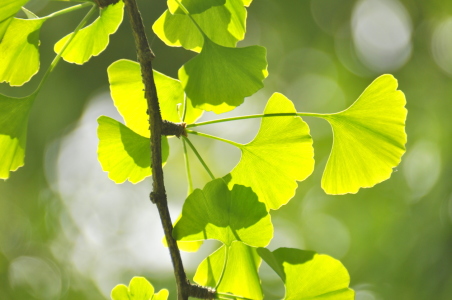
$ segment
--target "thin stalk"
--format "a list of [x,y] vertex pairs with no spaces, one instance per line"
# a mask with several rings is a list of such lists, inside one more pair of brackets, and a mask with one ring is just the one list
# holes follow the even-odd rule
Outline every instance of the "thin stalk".
[[92,7],[88,13],[85,16],[77,26],[71,36],[64,45],[61,50],[55,57],[51,63],[34,93],[38,93],[50,74],[52,72],[59,62],[64,52],[75,37],[76,35],[82,28],[87,22],[93,14],[97,8],[91,3],[89,4],[93,6]]
[[185,120],[187,109],[187,105],[188,103],[186,95],[184,94],[183,110],[182,121],[183,122],[185,122]]
[[236,299],[249,300],[253,300],[245,297],[230,294],[217,292],[217,295],[218,299],[232,300]]
[[193,18],[190,13],[187,9],[180,1],[176,0],[175,0],[176,2],[182,10],[191,20],[197,28],[205,38],[209,38],[207,36],[202,29]]
[[85,7],[91,6],[95,6],[95,3],[90,2],[86,2],[84,3],[72,6],[50,14],[41,18],[42,19],[47,19],[62,15],[68,13],[81,9]]
[[187,133],[191,134],[205,137],[221,141],[227,143],[228,143],[239,148],[243,147],[243,145],[235,142],[218,137],[203,133],[195,131],[190,130],[186,130]]
[[200,162],[203,166],[213,181],[215,178],[215,177],[208,167],[204,160],[203,160],[201,156],[197,150],[194,146],[189,139],[183,136],[182,136],[183,138],[187,143],[195,154]]
[[320,117],[324,117],[330,114],[304,113],[298,112],[296,113],[286,113],[264,114],[260,114],[250,115],[235,117],[220,119],[202,122],[196,123],[191,124],[187,125],[187,128],[197,127],[200,126],[213,124],[234,121],[241,120],[258,118],[275,117],[301,116]]
[[193,191],[194,190],[193,185],[190,168],[188,153],[185,139],[182,140],[183,144],[184,154],[184,158],[185,162],[187,179],[188,185],[188,195],[190,195]]
[[224,264],[221,275],[220,276],[215,288],[216,290],[219,287],[224,276],[226,268],[228,262],[229,252],[229,247],[231,246],[226,246],[225,251],[225,257]]

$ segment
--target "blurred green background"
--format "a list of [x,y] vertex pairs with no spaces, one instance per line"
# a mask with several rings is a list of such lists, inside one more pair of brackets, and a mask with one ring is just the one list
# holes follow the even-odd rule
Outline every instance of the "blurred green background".
[[[351,273],[351,284],[358,300],[397,299],[452,299],[452,48],[452,0],[340,0],[255,0],[248,10],[248,34],[241,46],[257,44],[267,47],[270,76],[265,81],[265,88],[246,100],[244,105],[225,116],[260,113],[272,92],[281,92],[293,100],[299,112],[337,112],[349,106],[373,79],[384,73],[393,73],[407,99],[407,151],[390,180],[354,195],[326,196],[320,188],[320,180],[332,143],[331,129],[325,121],[307,118],[314,140],[316,167],[314,174],[299,185],[296,196],[287,205],[272,213],[276,236],[268,248],[272,250],[282,246],[313,250],[339,258]],[[146,276],[157,289],[169,288],[171,299],[175,299],[175,285],[168,252],[161,244],[162,232],[155,207],[148,200],[151,183],[150,179],[138,184],[115,185],[102,170],[96,159],[96,118],[102,114],[120,119],[109,96],[106,68],[117,59],[136,57],[127,17],[105,52],[81,66],[61,62],[39,95],[31,114],[25,166],[0,183],[0,300],[30,299],[108,299],[110,290],[118,283],[127,283],[135,275]],[[178,68],[195,54],[184,49],[167,47],[152,33],[151,25],[165,9],[166,1],[141,1],[139,3],[156,58],[154,66],[159,71],[176,78]],[[23,88],[11,88],[4,84],[0,84],[0,92],[15,96],[25,95],[34,89],[53,56],[53,44],[75,28],[85,11],[77,12],[47,21],[41,32],[42,71]],[[172,154],[164,172],[173,220],[179,214],[187,189],[180,141],[175,138],[170,141]],[[239,151],[219,142],[193,137],[193,141],[217,176],[227,174],[239,159]],[[203,128],[203,131],[242,142],[251,141],[259,126],[259,120],[248,120]],[[281,299],[285,293],[281,281],[263,263],[261,271],[266,299]],[[196,253],[183,253],[183,259],[191,279],[198,265],[218,244],[209,241]],[[40,16],[68,6],[68,2],[30,1],[27,6]],[[209,179],[197,161],[191,160],[196,187],[202,187]],[[215,114],[206,113],[201,120],[215,119]]]

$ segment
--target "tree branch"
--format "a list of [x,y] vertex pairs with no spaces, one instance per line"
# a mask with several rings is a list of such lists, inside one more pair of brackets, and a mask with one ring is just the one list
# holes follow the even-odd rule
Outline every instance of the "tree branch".
[[161,136],[164,125],[162,120],[153,73],[152,61],[155,56],[150,48],[146,35],[142,19],[135,0],[124,0],[125,6],[132,29],[136,47],[138,60],[141,66],[142,78],[145,88],[145,97],[147,101],[151,136],[151,160],[153,179],[153,190],[150,195],[152,201],[157,206],[170,253],[174,269],[178,292],[178,300],[188,300],[188,296],[204,299],[213,299],[216,295],[215,291],[211,289],[190,284],[186,276],[180,254],[177,244],[172,235],[173,227],[168,208],[162,168]]

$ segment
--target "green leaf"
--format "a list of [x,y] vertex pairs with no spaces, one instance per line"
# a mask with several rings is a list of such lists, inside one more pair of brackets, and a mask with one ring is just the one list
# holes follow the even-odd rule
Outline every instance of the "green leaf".
[[18,19],[14,18],[6,30],[5,34],[0,44],[0,82],[7,82],[12,86],[20,86],[27,82],[38,72],[40,64],[39,57],[39,33],[42,25],[46,19]]
[[[116,32],[123,19],[123,12],[124,4],[122,0],[117,3],[100,9],[100,16],[90,25],[80,30],[70,44],[63,53],[62,58],[70,63],[83,64],[89,60],[92,56],[96,56],[105,50],[109,42],[109,36]],[[60,53],[67,40],[74,34],[72,33],[63,38],[55,44],[54,50],[56,53]]]
[[[190,14],[199,14],[212,7],[221,5],[225,4],[226,0],[179,0],[180,3],[187,9]],[[168,0],[167,3],[169,10],[172,14],[185,14],[185,13],[179,6],[179,5],[176,0]]]
[[290,248],[280,248],[272,252],[264,248],[260,248],[256,250],[262,258],[281,278],[285,284],[286,290],[285,300],[321,299],[324,300],[354,300],[354,291],[348,288],[350,280],[349,274],[341,262],[327,255],[321,255],[311,251],[306,251]]
[[0,42],[1,42],[6,31],[11,22],[16,14],[20,9],[28,0],[3,0],[0,4]]
[[[258,273],[258,270],[261,263],[261,258],[257,255],[255,247],[254,249],[240,242],[233,242],[228,251],[227,246],[223,245],[213,253],[203,260],[199,266],[194,277],[195,282],[203,286],[218,287],[215,289],[219,292],[229,293],[251,299],[258,300],[263,299],[263,294]],[[225,255],[229,255],[225,266]],[[220,284],[218,284],[221,278]]]
[[10,171],[14,171],[24,165],[28,119],[29,113],[35,98],[34,94],[24,98],[14,98],[5,96],[0,94],[0,179],[8,179]]
[[[143,137],[119,122],[106,116],[102,116],[98,118],[98,130],[97,132],[99,140],[98,151],[98,158],[103,170],[109,173],[108,177],[116,183],[121,183],[128,179],[131,183],[136,183],[151,175],[151,164],[150,139]],[[166,136],[162,136],[162,155],[164,165],[169,155],[169,147]]]
[[178,74],[188,98],[189,98],[195,107],[214,112],[218,114],[229,111],[243,103],[245,97],[250,96],[263,87],[262,81],[268,76],[265,48],[258,46],[254,46],[242,48],[230,48],[221,46],[214,43],[206,38],[201,53],[192,59],[179,69]]
[[216,239],[229,246],[235,241],[240,241],[248,245],[256,247],[261,247],[268,244],[273,236],[273,228],[270,217],[264,204],[258,201],[256,194],[249,188],[235,184],[230,191],[223,179],[216,179],[207,183],[203,190],[197,189],[189,195],[184,204],[181,218],[174,228],[173,235],[178,241],[196,241],[210,239]]
[[[277,209],[288,202],[295,194],[297,186],[296,181],[301,181],[305,179],[312,173],[314,166],[314,151],[308,125],[299,117],[290,116],[288,117],[266,117],[262,118],[260,129],[253,141],[240,147],[242,154],[241,159],[235,168],[225,178],[229,187],[238,184],[251,187],[258,196],[259,200],[267,205],[268,209]],[[269,100],[263,114],[286,113],[295,113],[296,109],[291,101],[281,94],[275,92]]]
[[167,300],[168,296],[168,290],[164,289],[159,291],[160,292],[154,295],[154,288],[150,282],[143,277],[133,277],[129,284],[129,287],[122,284],[118,285],[114,287],[111,293],[111,299],[114,300]]
[[405,122],[407,115],[405,95],[397,89],[397,80],[391,75],[382,75],[375,80],[349,108],[339,113],[321,116],[331,124],[333,130],[334,140],[332,150],[322,178],[322,188],[329,194],[337,194],[356,193],[362,187],[371,187],[389,178],[393,172],[393,168],[399,164],[402,156],[405,152],[405,146],[407,139],[405,131]]
[[[149,124],[147,112],[147,103],[144,97],[144,86],[142,82],[140,64],[129,60],[118,60],[109,66],[108,72],[111,94],[115,105],[122,116],[127,126],[138,134],[147,137],[149,136]],[[183,110],[184,97],[184,93],[180,82],[154,70],[154,78],[156,85],[161,110],[162,118],[176,123],[181,122],[181,118]],[[188,103],[185,123],[194,123],[201,115],[203,110],[195,109],[188,100]]]
[[[247,12],[241,0],[227,0],[225,4],[220,6],[215,6],[199,14],[190,15],[210,40],[219,45],[227,47],[235,47],[238,41],[244,39],[246,28],[246,20]],[[198,52],[202,49],[204,42],[203,36],[190,17],[184,14],[171,14],[167,9],[153,25],[153,29],[157,36],[169,46],[183,47],[186,49]]]

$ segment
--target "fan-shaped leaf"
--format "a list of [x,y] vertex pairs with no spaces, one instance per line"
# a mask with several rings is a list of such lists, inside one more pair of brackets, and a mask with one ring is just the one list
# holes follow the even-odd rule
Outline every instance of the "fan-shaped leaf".
[[187,95],[195,107],[210,111],[217,113],[222,113],[233,109],[243,103],[245,97],[250,96],[263,87],[262,81],[268,76],[265,48],[258,46],[254,46],[242,48],[229,48],[218,45],[206,38],[204,42],[204,46],[200,54],[188,62],[180,69],[178,74]]
[[[144,86],[142,82],[140,64],[129,60],[118,60],[109,66],[108,70],[108,74],[110,85],[111,95],[118,110],[128,127],[140,135],[147,137],[149,136],[149,124],[147,112],[147,103],[144,97]],[[184,93],[180,82],[154,70],[154,78],[156,85],[161,110],[162,118],[169,121],[176,122],[181,122],[181,118],[183,110],[184,97]],[[194,109],[188,100],[188,104],[185,122],[190,123],[194,122],[202,115],[202,110]]]
[[7,82],[13,86],[20,86],[27,82],[38,72],[40,64],[39,57],[39,33],[42,25],[46,19],[20,19],[14,18],[9,25],[0,44],[0,82]]
[[[197,24],[207,36],[210,40],[219,45],[227,47],[235,47],[238,41],[244,39],[246,28],[246,19],[247,13],[242,0],[227,0],[225,5],[215,6],[199,14],[191,15]],[[193,22],[190,17],[184,14],[171,14],[167,9],[154,24],[153,29],[160,39],[170,46],[184,47],[186,49],[199,52],[203,46],[204,38],[202,34]]]
[[0,43],[8,27],[16,14],[20,9],[28,0],[3,0],[0,4]]
[[[225,4],[226,0],[179,0],[180,3],[187,9],[190,14],[199,14],[212,7],[221,5]],[[167,2],[169,10],[172,14],[185,14],[185,13],[179,6],[179,5],[176,0],[168,0]]]
[[28,118],[35,96],[34,94],[24,98],[14,98],[5,96],[0,94],[0,179],[8,179],[10,171],[14,171],[24,165],[25,150],[27,130]]
[[[90,25],[80,30],[70,44],[63,53],[62,58],[68,62],[79,64],[83,64],[89,60],[92,56],[96,56],[105,50],[109,42],[109,36],[116,32],[123,19],[123,9],[124,5],[123,1],[119,1],[118,3],[110,5],[104,8],[100,8],[100,16]],[[54,51],[59,54],[61,50],[73,33],[71,33],[63,38],[55,44]]]
[[230,191],[225,182],[221,179],[216,179],[206,184],[203,190],[197,189],[187,198],[184,204],[181,218],[174,228],[173,235],[178,241],[194,241],[210,239],[216,239],[227,245],[231,245],[235,241],[241,241],[251,246],[258,247],[268,244],[273,236],[273,228],[270,217],[263,203],[259,202],[255,193],[249,188],[235,184]]
[[[299,117],[289,116],[287,117],[268,117],[262,118],[261,126],[258,133],[253,141],[241,147],[242,155],[240,162],[225,178],[229,186],[236,184],[252,187],[253,191],[258,195],[260,201],[265,203],[268,209],[276,209],[285,204],[294,196],[297,185],[296,181],[301,181],[305,179],[312,173],[314,166],[312,139],[309,132],[309,126]],[[275,92],[269,100],[263,114],[286,113],[295,113],[296,109],[291,101],[281,94]]]
[[[229,293],[255,300],[259,300],[263,298],[262,290],[258,274],[258,270],[261,263],[261,258],[256,254],[256,249],[248,246],[240,242],[233,242],[227,251],[227,245],[224,245],[218,249],[201,262],[194,277],[194,281],[202,286],[218,287],[215,289],[219,292]],[[225,266],[225,255],[228,255],[227,262]],[[220,285],[218,284],[221,277]]]
[[[150,139],[141,136],[119,122],[108,117],[102,116],[98,118],[98,136],[99,140],[98,151],[98,158],[103,170],[107,172],[110,179],[117,183],[121,183],[128,179],[131,183],[136,183],[151,175],[151,164]],[[166,136],[162,136],[162,155],[163,163],[165,163],[169,154],[169,147]]]
[[143,277],[133,277],[129,284],[129,288],[123,284],[118,285],[114,287],[111,293],[111,299],[114,300],[167,300],[168,296],[168,290],[164,289],[159,291],[160,292],[154,295],[154,288],[150,282]]
[[402,156],[405,152],[405,146],[407,139],[405,131],[405,122],[407,114],[405,107],[406,101],[403,93],[397,89],[397,80],[391,75],[383,75],[378,78],[369,86],[352,106],[342,112],[323,116],[331,125],[333,129],[334,141],[332,149],[322,180],[322,186],[326,193],[333,194],[355,193],[362,187],[370,187],[389,178],[393,170],[400,162]]
[[320,255],[314,252],[290,248],[280,248],[272,252],[264,248],[259,248],[257,251],[264,261],[280,276],[284,283],[286,288],[286,294],[284,300],[298,300],[319,299],[326,300],[354,300],[354,291],[348,288],[350,280],[349,274],[341,262],[327,255]]

